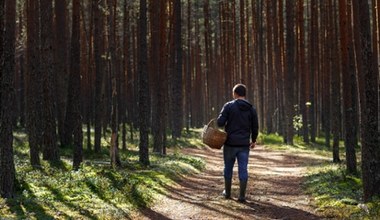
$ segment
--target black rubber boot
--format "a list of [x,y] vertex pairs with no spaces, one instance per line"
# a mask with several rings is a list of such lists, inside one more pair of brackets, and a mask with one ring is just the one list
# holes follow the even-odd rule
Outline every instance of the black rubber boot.
[[231,197],[231,190],[232,180],[230,179],[225,179],[225,191],[224,189],[223,194],[226,199],[230,199]]
[[247,184],[247,180],[243,181],[240,181],[240,192],[239,196],[238,201],[243,203],[247,201],[246,200],[245,196]]

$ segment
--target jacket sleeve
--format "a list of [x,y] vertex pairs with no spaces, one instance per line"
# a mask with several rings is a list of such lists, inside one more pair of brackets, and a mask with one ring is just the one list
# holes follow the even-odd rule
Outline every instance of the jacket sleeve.
[[227,102],[223,107],[217,119],[217,125],[220,127],[222,127],[226,125],[228,117],[228,111],[229,107]]
[[253,112],[251,124],[252,130],[252,137],[251,135],[252,142],[256,142],[256,141],[258,134],[259,130],[258,119],[257,113],[255,109],[256,108],[252,108],[252,114]]

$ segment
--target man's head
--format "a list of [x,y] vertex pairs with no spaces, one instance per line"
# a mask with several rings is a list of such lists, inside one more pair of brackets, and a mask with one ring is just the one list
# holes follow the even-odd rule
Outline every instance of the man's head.
[[233,93],[235,98],[236,98],[235,96],[241,97],[245,97],[246,95],[246,86],[243,84],[236,84],[233,88]]

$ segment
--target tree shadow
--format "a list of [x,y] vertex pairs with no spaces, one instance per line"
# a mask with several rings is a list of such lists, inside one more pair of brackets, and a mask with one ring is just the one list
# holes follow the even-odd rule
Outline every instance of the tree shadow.
[[266,219],[272,219],[301,220],[299,219],[316,220],[323,218],[317,216],[316,215],[306,211],[290,207],[284,206],[279,206],[269,203],[265,202],[253,201],[249,201],[244,203],[242,208],[237,208],[237,211],[243,212],[256,217]]
[[172,220],[172,219],[165,216],[164,215],[153,210],[148,208],[143,208],[145,209],[140,209],[140,211],[144,216],[149,218],[150,219],[168,220]]
[[[251,187],[248,194],[248,203],[239,203],[236,198],[226,200],[221,194],[224,187],[222,151],[206,149],[184,149],[183,153],[203,158],[207,160],[206,166],[214,167],[211,169],[207,169],[200,174],[185,176],[173,186],[171,185],[164,186],[166,190],[163,196],[173,201],[172,203],[185,206],[189,209],[198,210],[187,213],[192,216],[182,215],[194,219],[200,218],[211,219],[220,219],[220,215],[225,219],[322,219],[309,211],[309,208],[293,208],[293,202],[288,200],[296,199],[300,199],[299,196],[303,194],[298,183],[302,182],[302,177],[294,177],[292,174],[292,168],[298,166],[302,167],[306,166],[303,161],[307,160],[317,164],[319,160],[315,158],[307,158],[304,156],[282,154],[282,152],[270,151],[270,155],[275,155],[275,158],[267,158],[257,152],[251,154],[250,159],[251,167]],[[170,219],[171,213],[157,213],[160,207],[155,207],[154,210],[149,208],[140,210],[145,216],[150,218],[158,216],[157,219]],[[276,166],[285,170],[280,179],[276,176],[282,174],[275,169],[270,176],[263,174],[256,174],[256,172],[261,172]],[[234,170],[234,175],[232,191],[234,196],[238,196],[238,179]],[[255,196],[260,192],[262,183],[260,181],[271,187],[256,198]],[[297,207],[303,207],[305,203],[301,203]],[[261,152],[266,151],[259,148]],[[255,187],[251,188],[254,183]],[[282,182],[286,179],[286,183]]]
[[14,213],[17,217],[17,219],[27,219],[31,217],[32,216],[36,218],[37,219],[55,219],[54,216],[50,215],[51,214],[46,213],[45,209],[37,202],[37,197],[35,196],[27,183],[23,181],[22,180],[19,184],[20,190],[22,190],[29,195],[28,197],[24,196],[23,192],[17,192],[19,193],[15,198],[6,200],[6,203],[12,213]]
[[[96,185],[89,181],[85,181],[85,183],[93,193],[97,195],[100,199],[107,203],[111,205],[116,209],[119,209],[115,203],[113,202],[108,198],[100,191]],[[123,211],[124,215],[124,219],[131,219],[127,213]],[[98,219],[96,218],[95,218],[93,219]]]

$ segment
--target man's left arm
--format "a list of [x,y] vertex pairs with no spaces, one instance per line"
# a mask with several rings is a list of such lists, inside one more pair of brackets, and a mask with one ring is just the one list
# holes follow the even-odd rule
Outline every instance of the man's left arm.
[[252,143],[251,142],[251,147],[252,149],[255,145],[259,130],[258,119],[257,113],[255,109],[253,107],[252,110],[252,114],[253,112],[251,124],[252,132],[251,137]]

